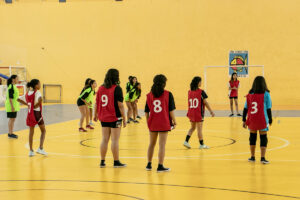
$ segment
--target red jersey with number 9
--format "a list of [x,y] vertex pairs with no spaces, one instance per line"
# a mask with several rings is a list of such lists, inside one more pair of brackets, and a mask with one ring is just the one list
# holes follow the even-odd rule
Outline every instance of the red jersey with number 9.
[[247,97],[248,115],[246,123],[249,129],[252,130],[261,130],[267,128],[267,125],[265,117],[264,104],[264,94],[248,94]]
[[101,122],[113,122],[118,121],[118,119],[116,115],[114,101],[114,96],[115,88],[118,86],[113,84],[111,88],[105,88],[104,86],[100,86],[96,97],[96,104],[98,113],[98,117]]
[[159,97],[157,98],[150,92],[147,96],[147,104],[149,108],[150,112],[148,122],[147,121],[149,130],[153,132],[160,131],[170,131],[171,129],[170,117],[169,110],[169,92],[165,90],[163,94]]
[[[28,92],[26,93],[25,98],[28,105],[28,110],[26,122],[27,126],[32,127],[33,127],[38,124],[38,120],[37,122],[34,112],[35,98],[36,91],[35,91],[30,95],[28,95]],[[42,104],[40,104],[40,112],[42,112]]]
[[200,89],[198,89],[194,91],[190,90],[188,93],[188,111],[187,116],[190,120],[192,122],[201,122],[202,120],[202,106],[201,108],[202,102],[202,90]]

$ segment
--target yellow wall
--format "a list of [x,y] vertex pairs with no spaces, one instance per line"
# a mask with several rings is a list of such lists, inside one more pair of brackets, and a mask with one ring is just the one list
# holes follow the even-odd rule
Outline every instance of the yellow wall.
[[[153,76],[158,73],[163,73],[169,78],[168,87],[174,94],[179,108],[184,108],[186,104],[186,94],[191,78],[195,75],[203,75],[203,65],[228,65],[228,50],[248,50],[250,54],[250,64],[261,64],[265,66],[265,75],[271,91],[274,105],[300,105],[300,14],[300,5],[299,0],[154,0],[125,0],[121,2],[116,2],[112,0],[71,0],[65,4],[60,4],[55,1],[27,0],[19,0],[11,5],[7,5],[0,1],[0,55],[1,65],[14,64],[18,61],[28,68],[29,78],[38,78],[44,83],[63,84],[63,102],[74,104],[86,77],[95,78],[100,84],[103,80],[105,72],[109,67],[115,67],[120,70],[123,89],[128,76],[132,74],[136,75],[142,83],[144,94],[150,90]],[[209,94],[211,103],[215,104],[214,94]],[[219,85],[226,84],[216,79],[214,84]],[[144,95],[141,100],[144,104]]]

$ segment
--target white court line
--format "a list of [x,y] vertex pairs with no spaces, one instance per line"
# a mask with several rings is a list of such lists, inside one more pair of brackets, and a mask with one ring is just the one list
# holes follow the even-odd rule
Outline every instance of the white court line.
[[[208,155],[194,156],[190,156],[172,157],[165,157],[165,159],[190,159],[208,157],[216,157],[225,156],[240,155],[249,154],[249,152],[242,152],[238,153],[224,154],[212,155]],[[100,156],[91,156],[67,154],[63,153],[48,152],[49,155],[53,155],[64,156],[79,158],[100,158]],[[288,146],[290,143],[289,141],[283,138],[275,136],[270,136],[268,137],[274,138],[280,140],[284,142],[284,144],[280,146],[268,149],[268,151],[279,150],[277,149],[282,149]],[[121,157],[119,158],[136,159],[145,159],[147,158],[145,156],[139,157],[124,156],[126,157]],[[66,134],[68,135],[64,135],[49,137],[52,138],[56,138],[68,136],[73,135],[79,135],[77,134]],[[29,149],[29,145],[28,143],[24,146],[28,149]],[[112,157],[108,157],[106,158],[110,158]],[[209,131],[212,132],[214,131]],[[219,132],[218,130],[217,132]],[[37,138],[36,140],[38,140]]]

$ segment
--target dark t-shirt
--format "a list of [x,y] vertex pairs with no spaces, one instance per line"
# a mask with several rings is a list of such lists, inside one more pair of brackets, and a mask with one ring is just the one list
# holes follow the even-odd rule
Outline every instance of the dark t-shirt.
[[202,120],[204,117],[205,109],[205,105],[203,101],[204,100],[208,98],[208,96],[204,90],[202,90],[201,97],[202,97],[201,106],[201,110]]
[[117,118],[121,117],[121,113],[118,105],[118,102],[123,102],[124,99],[123,96],[122,88],[119,86],[118,85],[115,89],[114,94],[114,103],[116,115]]
[[[169,94],[169,112],[170,112],[176,109],[174,98],[172,93],[170,91]],[[144,112],[149,113],[150,112],[149,105],[148,107],[147,103],[146,101],[145,110]]]
[[9,97],[11,99],[15,98],[14,97],[14,90],[12,86],[8,91]]

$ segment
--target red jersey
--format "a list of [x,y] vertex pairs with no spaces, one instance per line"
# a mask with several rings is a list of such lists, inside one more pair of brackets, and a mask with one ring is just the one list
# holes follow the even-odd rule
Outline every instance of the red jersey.
[[150,112],[148,122],[147,121],[149,130],[153,132],[161,131],[170,131],[171,129],[170,117],[169,110],[169,92],[165,90],[163,94],[160,97],[156,98],[151,92],[147,95],[147,104],[149,108]]
[[104,86],[100,86],[96,97],[96,104],[98,113],[98,117],[101,122],[113,122],[118,121],[116,114],[114,102],[114,96],[115,88],[118,86],[113,84],[111,88],[105,88]]
[[249,94],[248,93],[247,98],[248,115],[246,123],[250,130],[261,130],[267,128],[266,117],[265,119],[264,102],[264,94]]
[[201,105],[202,105],[202,90],[200,89],[198,89],[194,91],[190,90],[188,93],[188,111],[187,116],[190,120],[192,122],[201,122],[202,120],[202,109],[203,109]]
[[[26,101],[28,105],[28,112],[26,122],[27,126],[32,127],[33,127],[39,123],[39,121],[37,121],[34,113],[35,97],[36,91],[34,91],[33,94],[30,95],[29,96],[27,91],[25,98],[26,98]],[[42,112],[42,104],[40,104],[40,112]],[[40,121],[42,118],[41,116],[41,118]]]
[[[235,87],[238,88],[239,86],[239,80],[235,80],[237,81],[229,81],[229,84],[231,88]],[[231,89],[230,92],[229,96],[232,97],[238,97],[238,89]]]

